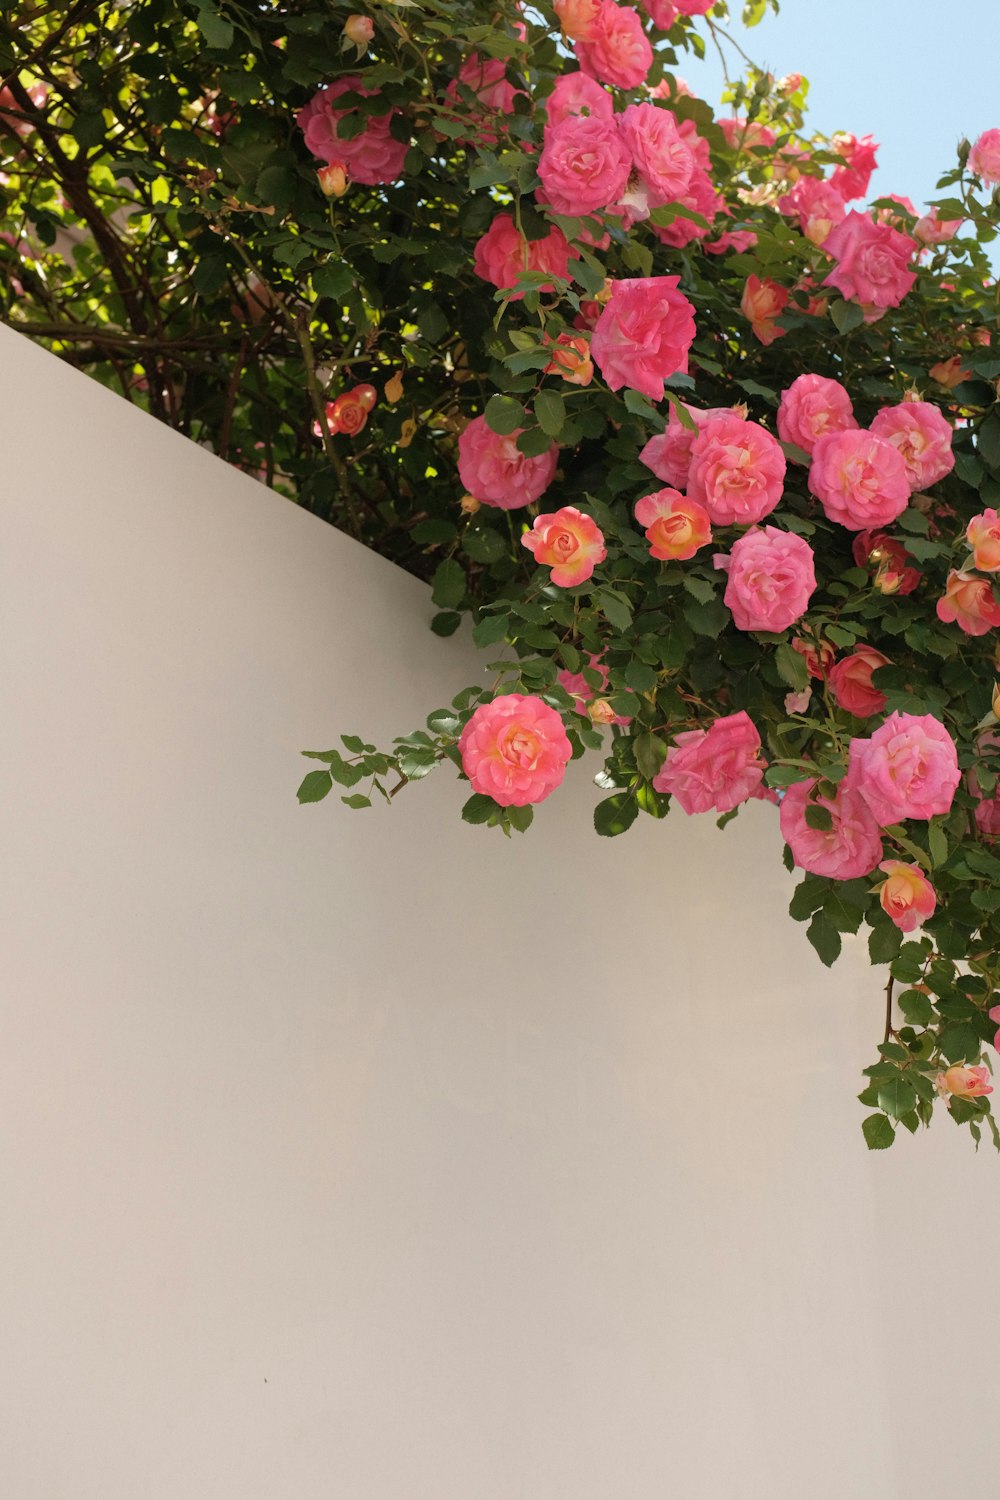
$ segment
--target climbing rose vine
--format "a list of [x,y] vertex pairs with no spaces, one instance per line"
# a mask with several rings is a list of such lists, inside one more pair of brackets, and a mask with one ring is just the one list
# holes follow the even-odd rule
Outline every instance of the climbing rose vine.
[[999,298],[985,247],[997,233],[1000,131],[976,120],[928,206],[871,192],[879,146],[869,135],[816,136],[805,123],[806,80],[749,70],[715,110],[683,80],[710,44],[732,55],[722,0],[560,0],[522,7],[509,0],[381,0],[362,14],[327,0],[242,7],[224,0],[139,0],[31,10],[22,26],[0,21],[4,316],[9,323],[268,484],[430,580],[439,636],[470,618],[484,676],[384,752],[348,733],[340,750],[316,751],[298,797],[314,803],[338,786],[350,807],[365,807],[448,761],[467,782],[466,821],[521,833],[580,757],[594,762],[596,834],[620,836],[640,817],[713,814],[722,825],[749,800],[764,800],[788,868],[802,872],[790,908],[825,965],[855,936],[888,971],[877,1052],[861,1094],[867,1145],[879,1149],[941,1113],[1000,1144],[989,1101],[1000,1005],[1000,712],[995,633],[1000,623],[1000,355],[992,348]]

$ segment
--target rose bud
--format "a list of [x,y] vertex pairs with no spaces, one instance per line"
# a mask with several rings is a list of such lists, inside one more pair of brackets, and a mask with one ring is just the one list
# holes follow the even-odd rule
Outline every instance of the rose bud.
[[320,188],[326,197],[340,198],[346,193],[348,186],[348,180],[346,170],[343,164],[339,162],[334,162],[317,169],[317,177]]

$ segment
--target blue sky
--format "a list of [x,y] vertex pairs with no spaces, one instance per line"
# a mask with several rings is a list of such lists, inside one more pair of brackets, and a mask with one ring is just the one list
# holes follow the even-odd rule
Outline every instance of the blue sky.
[[[1000,125],[1000,0],[824,0],[782,0],[780,16],[770,15],[748,32],[736,20],[726,27],[756,62],[777,75],[798,71],[810,79],[807,124],[827,134],[841,128],[861,136],[870,132],[881,145],[869,197],[895,193],[910,196],[919,209],[933,195],[938,175],[955,164],[955,146],[964,134],[972,140],[985,129]],[[683,53],[678,69],[694,90],[716,106],[723,84],[721,66],[710,44],[705,63]],[[743,66],[737,54],[726,59],[732,76]],[[739,14],[742,0],[730,0],[731,10]]]

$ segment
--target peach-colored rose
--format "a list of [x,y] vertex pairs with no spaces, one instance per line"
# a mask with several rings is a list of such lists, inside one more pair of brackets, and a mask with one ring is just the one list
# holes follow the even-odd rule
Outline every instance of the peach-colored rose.
[[359,57],[365,54],[374,36],[374,24],[370,17],[358,14],[353,14],[347,18],[343,28],[343,36],[345,44],[355,46]]
[[375,91],[364,87],[359,76],[349,75],[321,88],[296,117],[309,151],[327,163],[341,163],[352,181],[369,186],[391,183],[400,178],[408,148],[407,141],[398,141],[391,133],[391,121],[401,113],[396,109],[366,117],[363,131],[347,140],[338,134],[338,125],[350,110],[334,108],[335,102],[347,93],[365,98],[374,97]]
[[561,782],[572,753],[561,716],[536,696],[511,693],[479,706],[465,725],[458,742],[463,769],[475,792],[492,797],[500,806],[522,806],[543,801]]
[[981,1065],[973,1066],[955,1065],[939,1073],[935,1081],[941,1089],[959,1098],[975,1098],[991,1094],[993,1089],[988,1080],[990,1076],[987,1068]]
[[[474,252],[474,270],[481,278],[499,288],[512,288],[523,271],[546,272],[558,277],[568,279],[569,245],[561,231],[553,225],[542,239],[529,240],[520,233],[511,214],[501,213],[494,218],[489,228],[476,244]],[[553,282],[540,283],[536,290],[551,292],[554,288]],[[522,300],[524,292],[517,292],[510,300]]]
[[867,194],[871,176],[877,165],[876,153],[879,147],[870,134],[859,139],[850,133],[836,133],[832,139],[831,145],[843,159],[844,165],[835,168],[830,180],[840,192],[845,201],[863,197]]
[[731,413],[731,408],[713,408],[705,410],[691,407],[684,402],[686,410],[696,425],[691,429],[682,423],[672,404],[665,431],[649,439],[639,454],[640,461],[668,485],[684,490],[687,486],[691,459],[691,448],[701,426],[716,415]]
[[[781,803],[779,816],[780,832],[791,850],[795,864],[808,872],[834,879],[847,880],[867,875],[877,866],[883,852],[880,829],[865,800],[856,789],[841,781],[834,798],[813,796],[817,783],[813,778],[788,786]],[[831,826],[827,829],[812,828],[806,820],[805,811],[809,804],[826,810],[831,815]]]
[[785,334],[786,330],[779,327],[775,321],[785,309],[789,300],[789,291],[769,278],[762,279],[750,274],[746,281],[741,299],[741,310],[750,323],[754,334],[766,347]]
[[918,247],[915,240],[884,223],[876,223],[869,215],[853,211],[831,232],[823,247],[838,263],[823,282],[841,292],[842,296],[876,312],[899,305],[913,285],[916,277],[910,266]]
[[990,581],[962,571],[951,570],[948,576],[945,595],[936,603],[937,617],[944,623],[956,623],[963,632],[974,637],[981,636],[1000,625],[1000,605],[996,601]]
[[344,162],[336,161],[327,164],[317,170],[317,179],[321,190],[326,197],[340,198],[346,193],[348,186],[348,179]]
[[884,693],[872,684],[872,673],[880,667],[889,665],[889,659],[870,646],[859,645],[852,654],[840,660],[829,673],[829,684],[834,697],[841,708],[860,719],[884,712],[887,700]]
[[595,566],[604,560],[607,555],[603,535],[593,519],[571,506],[564,506],[556,512],[535,517],[532,532],[522,534],[521,544],[533,553],[536,563],[551,567],[550,583],[558,587],[568,588],[581,584],[592,576]]
[[628,105],[618,118],[623,139],[633,158],[633,168],[646,195],[650,207],[680,199],[688,189],[695,169],[695,162],[690,147],[681,134],[674,116],[669,110],[650,103]]
[[633,89],[644,83],[653,61],[653,52],[639,16],[634,9],[616,4],[614,0],[599,0],[599,10],[587,40],[576,43],[575,50],[581,69],[604,83],[623,89]]
[[941,479],[955,467],[952,445],[953,428],[938,408],[931,403],[917,400],[905,400],[900,404],[882,408],[871,423],[870,431],[893,445],[903,458],[912,490],[924,490]]
[[730,811],[753,796],[761,787],[765,766],[760,757],[761,743],[760,735],[747,714],[741,712],[715,720],[708,730],[693,730],[679,734],[653,784],[655,791],[672,795],[687,815],[715,810],[721,813]]
[[980,136],[972,147],[968,159],[968,169],[988,185],[1000,184],[1000,129],[994,128],[986,131]]
[[943,724],[934,715],[910,715],[896,711],[867,739],[853,739],[850,743],[849,782],[861,792],[881,826],[887,826],[907,818],[928,819],[949,811],[960,779],[955,743]]
[[599,12],[600,0],[553,0],[553,8],[558,19],[564,36],[573,41],[584,41],[588,40],[594,28]]
[[544,102],[548,125],[554,126],[569,116],[586,115],[608,119],[614,114],[613,102],[609,93],[595,80],[580,70],[564,73],[557,79],[551,92]]
[[815,440],[808,480],[809,488],[820,500],[827,517],[851,530],[863,530],[888,524],[906,509],[911,493],[905,462],[894,446],[869,432],[859,429],[826,432]]
[[968,525],[966,533],[967,541],[973,549],[973,563],[976,568],[985,572],[994,572],[1000,570],[1000,517],[994,508],[989,508],[972,518]]
[[715,557],[716,566],[729,572],[724,601],[731,610],[735,626],[740,630],[781,632],[804,614],[816,585],[813,550],[803,538],[770,526],[751,529],[736,541],[728,557]]
[[801,232],[811,243],[823,247],[835,227],[844,220],[846,212],[843,196],[831,182],[819,178],[802,176],[781,200],[778,205],[783,214],[797,216]]
[[465,489],[483,503],[503,509],[516,509],[530,504],[543,494],[551,482],[557,466],[558,450],[554,442],[542,455],[528,456],[515,445],[521,429],[504,436],[494,433],[488,426],[484,416],[479,416],[471,420],[458,439],[458,463],[460,478]]
[[895,925],[904,933],[911,932],[932,915],[936,907],[936,892],[918,865],[892,860],[881,862],[878,868],[888,876],[879,889],[880,904]]
[[778,441],[759,424],[745,420],[734,413],[724,413],[703,424],[692,445],[688,484],[689,496],[705,507],[712,521],[721,525],[750,525],[761,520],[775,509],[781,499],[786,469],[785,457]]
[[936,363],[929,370],[929,376],[939,384],[951,389],[970,378],[970,372],[962,367],[962,361],[960,355],[955,355],[950,358]]
[[569,114],[554,124],[546,125],[538,170],[546,200],[556,213],[571,216],[583,216],[605,208],[619,199],[625,190],[631,168],[631,158],[614,118]]
[[663,488],[644,497],[636,503],[634,512],[637,522],[645,528],[645,535],[650,544],[650,555],[655,559],[664,561],[689,559],[712,539],[709,517],[704,507],[672,488]]
[[795,444],[811,456],[818,438],[827,433],[857,429],[850,395],[839,381],[813,373],[799,375],[782,394],[777,417],[778,432],[784,442]]
[[[356,435],[365,427],[369,414],[377,402],[377,393],[374,387],[368,384],[363,384],[341,394],[333,401],[326,404],[325,412],[329,431],[334,434]],[[321,436],[321,431],[318,421],[313,426],[314,435]]]
[[687,373],[688,351],[695,335],[694,307],[678,289],[679,275],[621,279],[613,282],[611,295],[597,323],[591,341],[591,355],[611,390],[616,391],[625,386],[659,401],[664,397],[664,381],[676,372]]
[[593,379],[594,369],[590,354],[589,338],[582,336],[576,336],[563,332],[550,345],[551,359],[543,373],[557,374],[568,383],[582,387],[589,385]]

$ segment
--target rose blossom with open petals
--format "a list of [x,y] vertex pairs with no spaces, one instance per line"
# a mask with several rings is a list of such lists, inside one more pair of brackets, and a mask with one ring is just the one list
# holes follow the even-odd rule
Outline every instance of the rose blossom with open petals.
[[650,544],[650,555],[655,559],[664,561],[689,559],[712,539],[709,516],[705,509],[694,500],[681,494],[675,488],[664,488],[642,498],[636,503],[634,512],[637,522],[645,528],[645,535]]
[[889,665],[889,659],[869,645],[859,645],[853,653],[837,662],[829,674],[829,685],[834,697],[841,708],[859,718],[866,718],[883,712],[887,702],[885,694],[872,684],[872,673],[880,667]]
[[692,445],[688,484],[689,496],[705,507],[712,521],[721,525],[750,525],[761,520],[775,509],[781,499],[786,469],[785,457],[778,441],[759,424],[743,419],[734,413],[724,413],[703,424]]
[[631,168],[631,158],[614,118],[569,114],[554,124],[546,125],[538,171],[547,201],[556,213],[571,216],[582,216],[605,208],[619,199],[625,190]]
[[551,482],[557,466],[558,450],[554,443],[542,454],[533,457],[525,454],[515,445],[520,429],[502,436],[491,431],[482,415],[471,420],[458,438],[458,464],[461,481],[466,490],[482,503],[504,509],[520,508],[538,499]]
[[850,396],[841,382],[813,373],[806,373],[797,377],[781,396],[777,419],[778,432],[782,441],[795,444],[811,456],[817,439],[825,434],[858,428]]
[[943,623],[956,623],[964,633],[974,637],[981,636],[1000,625],[1000,605],[996,601],[990,581],[962,571],[951,570],[948,576],[945,595],[936,603],[936,614]]
[[544,102],[548,126],[554,126],[569,116],[585,115],[609,119],[614,113],[611,95],[593,78],[578,69],[561,75]]
[[813,550],[803,538],[770,526],[749,530],[736,541],[728,557],[716,558],[716,566],[729,572],[724,601],[731,611],[735,625],[741,630],[781,632],[804,614],[816,585]]
[[762,279],[750,274],[745,284],[740,304],[741,310],[750,323],[753,333],[762,344],[768,346],[788,331],[779,327],[775,320],[781,315],[788,303],[790,294],[788,290],[769,278]]
[[853,739],[850,744],[849,782],[861,792],[882,827],[908,818],[927,819],[949,811],[960,778],[956,746],[945,726],[933,715],[912,715],[896,711],[867,739]]
[[918,865],[892,860],[881,862],[878,868],[888,877],[879,889],[880,904],[893,923],[904,933],[911,932],[934,913],[936,906],[936,892]]
[[553,0],[553,8],[558,19],[564,36],[573,41],[586,41],[593,31],[599,12],[600,0]]
[[811,492],[819,498],[827,518],[852,530],[862,530],[888,524],[906,509],[911,491],[905,463],[899,452],[888,442],[863,429],[825,432],[815,441],[808,481]]
[[348,140],[338,134],[338,123],[351,111],[333,108],[335,101],[348,92],[365,98],[373,97],[375,91],[363,87],[359,77],[352,75],[341,78],[319,90],[310,102],[299,111],[296,118],[308,148],[315,156],[329,163],[341,163],[352,181],[369,186],[392,183],[400,177],[409,147],[407,141],[398,141],[390,133],[391,122],[400,112],[396,110],[366,117],[363,130]]
[[[867,804],[858,791],[842,781],[834,798],[813,796],[817,781],[811,779],[795,783],[787,789],[781,803],[779,817],[781,834],[790,848],[796,865],[811,873],[839,880],[850,880],[869,874],[877,865],[883,852],[880,829]],[[830,829],[812,828],[806,820],[805,811],[810,804],[828,811],[832,820]]]
[[916,223],[913,230],[914,237],[923,245],[928,246],[944,244],[953,239],[962,225],[964,219],[941,220],[937,207],[933,206]]
[[593,520],[573,506],[565,506],[556,512],[536,517],[532,531],[521,536],[522,545],[534,554],[536,563],[552,568],[551,583],[558,587],[572,587],[584,582],[592,576],[595,566],[607,557],[603,534]]
[[741,712],[715,720],[707,730],[693,730],[679,734],[653,784],[655,791],[672,794],[687,815],[715,810],[725,814],[760,791],[765,763],[760,759],[761,743],[760,735],[748,715]]
[[644,83],[653,61],[653,52],[637,10],[617,5],[614,0],[600,0],[599,9],[586,41],[577,42],[575,50],[581,69],[603,82],[622,89],[633,89]]
[[545,374],[557,374],[567,383],[582,387],[590,384],[593,378],[594,370],[590,354],[589,339],[582,335],[575,336],[562,331],[555,341],[548,341],[551,358],[544,370]]
[[912,490],[922,490],[939,481],[953,469],[955,460],[952,450],[953,429],[938,407],[929,402],[905,400],[897,405],[882,408],[870,424],[870,432],[896,446],[905,463]]
[[954,1065],[936,1075],[935,1083],[940,1092],[947,1092],[958,1098],[975,1098],[991,1094],[994,1090],[989,1082],[990,1073],[984,1065]]
[[[524,271],[549,272],[561,278],[568,278],[569,246],[562,232],[554,225],[542,239],[529,240],[520,233],[511,214],[497,214],[486,233],[477,241],[474,251],[474,270],[481,278],[499,288],[512,288],[520,275]],[[538,285],[537,290],[551,292],[554,288],[552,282]],[[522,300],[524,293],[519,291],[510,300]]]
[[617,118],[624,142],[633,157],[633,170],[646,190],[650,206],[679,199],[688,189],[696,165],[690,147],[681,134],[675,117],[669,110],[650,103],[628,105]]
[[840,132],[834,135],[832,142],[833,147],[842,158],[844,164],[835,169],[830,180],[846,201],[863,197],[867,194],[871,176],[877,165],[876,155],[878,144],[870,134],[857,139],[853,134]]
[[875,310],[898,306],[912,287],[916,279],[915,272],[910,269],[912,259],[918,248],[916,241],[885,223],[877,223],[868,215],[853,210],[831,233],[823,247],[837,262],[835,269],[826,276],[824,283],[840,291],[843,297]]
[[813,245],[823,247],[835,227],[844,220],[846,212],[843,196],[831,182],[814,177],[802,176],[779,201],[778,207],[783,214],[797,216],[801,232]]
[[512,693],[478,706],[457,741],[464,771],[475,792],[491,797],[502,806],[523,806],[543,801],[562,781],[572,750],[560,715],[536,696]]
[[687,427],[678,416],[675,407],[671,404],[666,430],[649,439],[639,454],[639,460],[666,484],[683,490],[687,487],[691,458],[691,448],[703,424],[717,416],[731,414],[731,408],[699,409],[683,404],[696,425],[692,428]]
[[976,568],[985,572],[992,572],[1000,570],[1000,518],[995,508],[990,508],[973,517],[968,525],[966,533],[967,541],[973,549],[973,563]]
[[611,390],[616,391],[625,386],[658,401],[664,398],[664,381],[675,373],[687,373],[689,349],[695,335],[694,308],[678,289],[680,276],[617,279],[612,285],[611,295],[599,318],[591,340],[591,355]]
[[1000,183],[1000,129],[993,128],[982,133],[971,148],[968,159],[968,169],[985,183],[991,185]]

